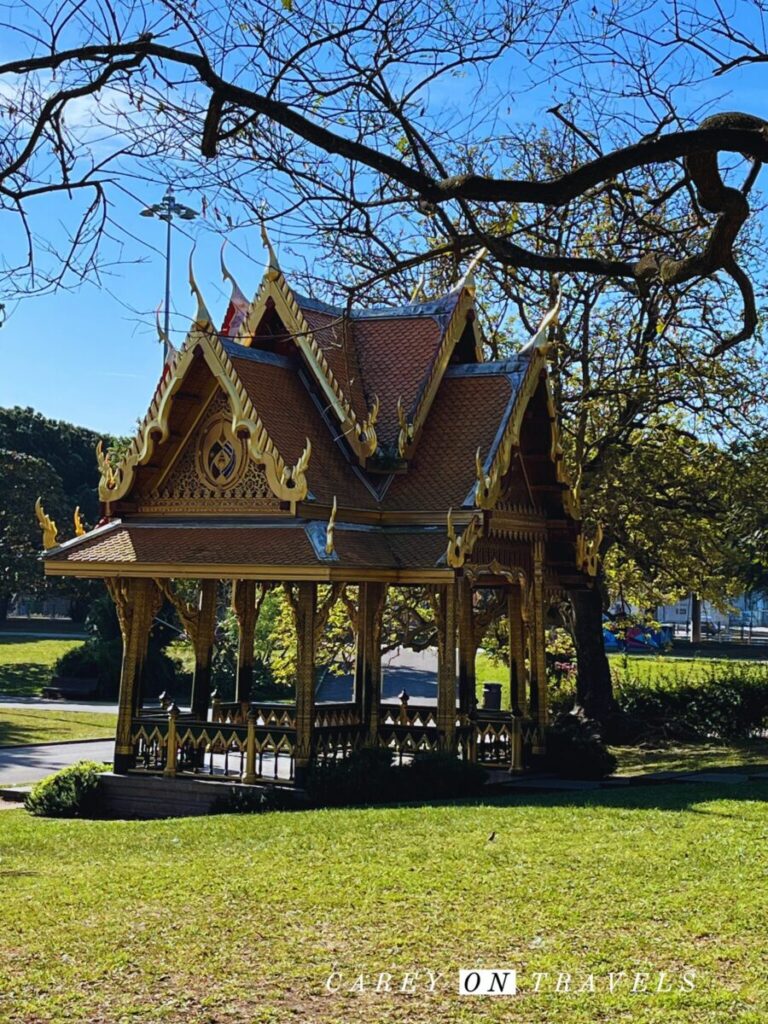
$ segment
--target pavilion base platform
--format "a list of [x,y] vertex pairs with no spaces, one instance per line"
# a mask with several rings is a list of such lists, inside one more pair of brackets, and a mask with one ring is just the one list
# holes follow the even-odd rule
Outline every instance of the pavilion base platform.
[[[223,776],[208,778],[197,776],[170,778],[141,771],[131,771],[126,774],[103,773],[100,780],[99,813],[105,817],[116,819],[138,819],[143,820],[206,815],[226,811],[226,802],[231,793],[233,780]],[[299,808],[306,805],[306,796],[301,789],[291,785],[286,787],[285,805]],[[260,795],[275,788],[273,783],[249,785],[238,782],[238,790],[253,796],[254,806]]]

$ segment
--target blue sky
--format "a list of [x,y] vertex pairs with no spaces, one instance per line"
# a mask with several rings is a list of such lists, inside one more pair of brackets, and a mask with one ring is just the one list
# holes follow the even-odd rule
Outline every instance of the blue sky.
[[[166,183],[131,185],[134,195],[112,193],[113,217],[148,244],[126,240],[123,254],[130,262],[113,268],[100,284],[88,283],[75,292],[62,292],[8,304],[6,323],[0,331],[0,405],[32,406],[49,417],[64,419],[102,432],[132,434],[137,419],[145,412],[161,368],[161,350],[153,324],[153,310],[162,301],[164,286],[164,223],[139,216],[142,205],[160,200]],[[195,307],[187,282],[187,262],[195,238],[195,273],[215,320],[224,315],[229,289],[222,281],[219,266],[220,237],[205,220],[180,223],[183,234],[175,233],[172,283],[173,339],[179,345]],[[247,296],[254,294],[260,280],[265,257],[257,229],[238,232],[227,252],[227,263]],[[711,89],[730,94],[717,106],[763,113],[765,71],[760,67],[735,74]],[[63,237],[57,222],[67,216],[66,197],[44,198],[35,213],[37,230],[56,247]],[[552,103],[552,93],[517,96],[514,117],[527,118],[534,114],[544,123],[543,111]],[[276,225],[272,235],[284,269],[290,273],[292,259]],[[510,65],[502,61],[489,85],[507,91]],[[188,193],[176,182],[179,201],[199,209],[201,196]],[[697,106],[708,92],[701,88],[685,100]],[[461,90],[455,90],[455,103],[462,102]]]

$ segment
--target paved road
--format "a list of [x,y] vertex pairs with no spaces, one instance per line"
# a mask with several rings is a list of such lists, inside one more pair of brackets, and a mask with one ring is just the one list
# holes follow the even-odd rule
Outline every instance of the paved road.
[[40,745],[21,747],[0,748],[0,787],[22,784],[36,781],[62,768],[81,760],[112,761],[114,749],[114,740],[110,739],[60,744]]

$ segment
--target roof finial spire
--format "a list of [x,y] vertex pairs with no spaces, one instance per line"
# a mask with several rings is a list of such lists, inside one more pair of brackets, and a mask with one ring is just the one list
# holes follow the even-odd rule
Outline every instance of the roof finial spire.
[[412,305],[420,299],[426,301],[427,297],[424,287],[425,283],[425,272],[422,272],[421,276],[413,289],[409,300]]
[[160,316],[161,302],[156,308],[156,328],[159,342],[163,345],[165,358],[165,362],[167,363],[176,350],[170,339],[161,324]]
[[277,257],[268,235],[265,221],[261,220],[261,232],[263,244],[268,251],[269,258],[266,273],[267,278],[272,281],[276,281],[281,272]]
[[531,355],[536,351],[546,356],[553,344],[549,329],[557,323],[561,305],[562,293],[559,289],[553,306],[545,314],[536,333],[520,350],[519,355]]
[[487,256],[489,251],[486,247],[481,247],[470,262],[463,276],[455,287],[454,291],[460,291],[465,289],[474,295],[476,288],[474,273],[476,269],[482,260]]
[[201,292],[194,277],[193,264],[194,246],[189,256],[189,282],[191,291],[197,300],[197,310],[193,329],[204,331],[209,331],[213,329],[211,317],[205,303]]

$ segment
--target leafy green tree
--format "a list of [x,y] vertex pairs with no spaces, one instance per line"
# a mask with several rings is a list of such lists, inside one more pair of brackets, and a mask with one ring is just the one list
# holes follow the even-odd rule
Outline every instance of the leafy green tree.
[[47,512],[55,520],[60,520],[66,507],[64,491],[60,477],[46,461],[27,454],[0,449],[0,621],[4,620],[11,597],[20,591],[31,594],[41,593],[47,588],[39,558],[41,547],[41,533],[35,514],[35,501],[41,496]]

